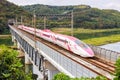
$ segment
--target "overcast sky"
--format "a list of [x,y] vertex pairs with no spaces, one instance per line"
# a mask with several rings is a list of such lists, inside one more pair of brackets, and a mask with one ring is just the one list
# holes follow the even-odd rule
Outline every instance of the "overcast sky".
[[27,5],[38,4],[53,5],[61,6],[64,5],[82,5],[80,4],[91,5],[89,6],[94,7],[102,9],[112,9],[119,10],[120,12],[120,0],[6,0],[9,1],[15,4],[20,5]]

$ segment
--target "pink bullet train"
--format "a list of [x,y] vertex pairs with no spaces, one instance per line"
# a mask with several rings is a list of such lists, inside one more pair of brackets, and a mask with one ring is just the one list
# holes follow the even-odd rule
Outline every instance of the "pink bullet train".
[[[53,33],[53,32],[47,29],[43,30],[37,29],[36,30],[36,35],[44,39],[60,46],[74,53],[83,57],[93,57],[94,56],[94,52],[92,50],[89,46],[78,39],[74,37],[60,34]],[[19,25],[18,28],[30,33],[33,34],[35,33],[34,30],[36,29],[33,28],[22,25]]]

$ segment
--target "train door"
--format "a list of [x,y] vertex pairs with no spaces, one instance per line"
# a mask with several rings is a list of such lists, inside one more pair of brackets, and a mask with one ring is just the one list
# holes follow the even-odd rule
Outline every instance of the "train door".
[[74,49],[74,44],[70,41],[68,41],[68,49],[69,51],[73,51],[75,48]]
[[69,40],[67,44],[67,48],[70,52],[71,50],[71,42]]
[[55,44],[56,42],[56,38],[54,34],[52,34],[51,37],[52,42]]

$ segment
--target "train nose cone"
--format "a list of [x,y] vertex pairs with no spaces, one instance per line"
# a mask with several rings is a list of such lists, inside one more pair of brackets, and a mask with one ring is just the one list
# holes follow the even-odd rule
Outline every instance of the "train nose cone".
[[94,56],[94,52],[90,49],[86,49],[86,52],[90,55],[88,56],[93,57]]

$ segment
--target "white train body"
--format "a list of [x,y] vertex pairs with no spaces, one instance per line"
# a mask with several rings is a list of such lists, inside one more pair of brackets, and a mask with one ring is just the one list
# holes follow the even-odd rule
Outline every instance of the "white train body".
[[[53,32],[47,29],[45,30],[36,29],[36,34],[37,36],[46,40],[53,43],[58,45],[74,53],[83,57],[93,57],[94,55],[94,54],[91,48],[87,45],[78,39],[74,37],[60,34],[53,33]],[[19,25],[18,28],[28,32],[32,34],[35,34],[35,29],[30,27],[27,27],[23,25]]]

